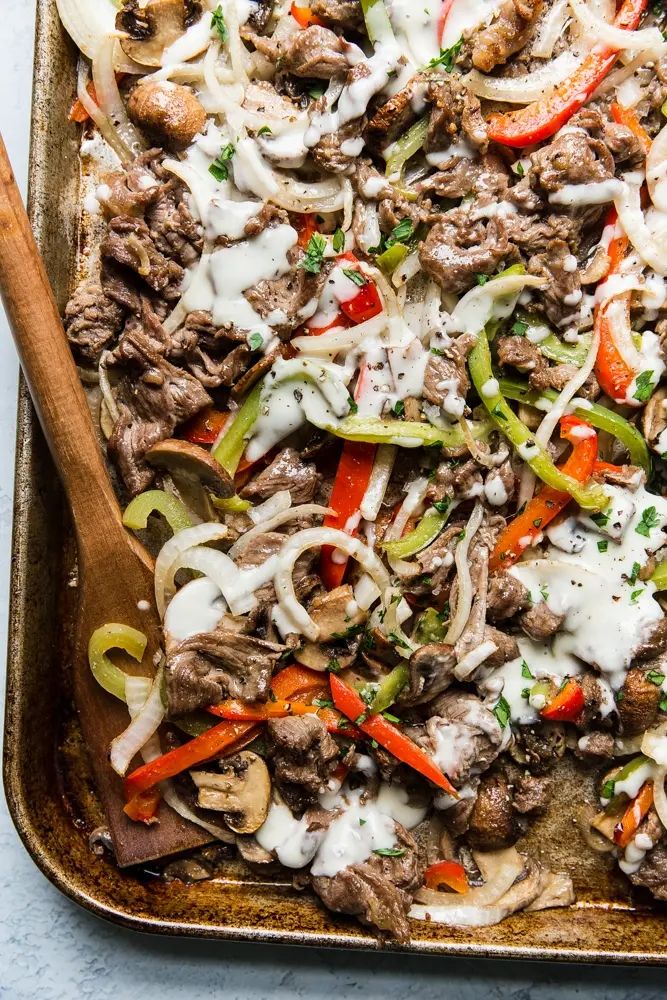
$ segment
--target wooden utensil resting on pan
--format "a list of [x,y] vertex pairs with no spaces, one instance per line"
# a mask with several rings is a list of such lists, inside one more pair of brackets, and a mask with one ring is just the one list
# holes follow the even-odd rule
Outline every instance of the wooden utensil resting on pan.
[[[105,808],[119,865],[127,866],[164,856],[211,841],[208,835],[161,804],[158,824],[147,826],[131,822],[123,812],[124,799],[121,780],[113,771],[107,759],[110,742],[130,722],[126,707],[98,687],[88,667],[87,648],[92,630],[107,622],[121,622],[147,633],[148,644],[142,667],[126,656],[117,662],[130,673],[151,673],[153,655],[159,647],[159,620],[154,606],[152,560],[142,545],[123,528],[120,512],[94,432],[86,400],[47,277],[11,169],[4,144],[0,136],[0,291],[32,398],[71,506],[78,548],[78,581],[79,601],[73,664],[76,701],[85,740],[91,755],[98,791]],[[139,602],[149,602],[150,610],[140,611]]]

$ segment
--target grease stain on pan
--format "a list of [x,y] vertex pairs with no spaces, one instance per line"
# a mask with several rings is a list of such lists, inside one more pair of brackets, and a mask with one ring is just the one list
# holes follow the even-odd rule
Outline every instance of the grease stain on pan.
[[[68,658],[77,588],[66,586],[75,568],[71,528],[56,478],[23,382],[19,400],[19,443],[17,456],[4,776],[7,799],[17,830],[38,866],[59,889],[92,912],[137,930],[168,934],[373,949],[389,947],[351,920],[328,913],[309,892],[297,892],[289,882],[251,873],[240,861],[217,858],[214,878],[191,885],[162,879],[157,870],[123,871],[89,849],[88,835],[102,820],[69,691]],[[594,780],[573,762],[561,766],[554,776],[555,797],[550,812],[533,826],[525,846],[545,859],[553,870],[567,871],[573,878],[579,902],[569,909],[515,915],[494,928],[454,929],[413,921],[411,951],[449,954],[560,959],[573,961],[662,963],[667,956],[665,908],[643,896],[635,899],[627,883],[614,871],[609,859],[591,853],[581,839],[568,806],[584,783],[591,802]],[[85,168],[80,175],[76,128],[66,121],[73,96],[76,54],[59,25],[52,0],[39,0],[30,189],[31,219],[61,307],[92,250],[95,216],[80,226],[79,185],[88,190],[94,181]]]

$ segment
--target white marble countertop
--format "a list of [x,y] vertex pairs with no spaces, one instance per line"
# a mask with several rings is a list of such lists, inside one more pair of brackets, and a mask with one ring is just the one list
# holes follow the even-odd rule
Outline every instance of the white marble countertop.
[[[258,945],[177,940],[139,935],[102,922],[60,895],[35,867],[16,836],[3,801],[0,805],[0,998],[8,1000],[124,1000],[136,997],[198,1000],[221,995],[227,1000],[259,1000],[266,998],[382,997],[391,1000],[411,995],[427,1000],[448,996],[461,1000],[548,1000],[564,998],[656,1000],[666,994],[661,970],[598,968],[338,952]],[[0,128],[20,181],[24,185],[27,166],[34,14],[32,0],[1,0],[3,23],[0,33]],[[4,662],[11,522],[17,362],[4,319],[0,311],[0,645],[0,671]]]

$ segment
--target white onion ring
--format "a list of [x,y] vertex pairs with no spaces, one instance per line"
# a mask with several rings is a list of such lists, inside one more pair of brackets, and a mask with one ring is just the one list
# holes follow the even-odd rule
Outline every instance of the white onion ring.
[[124,144],[131,150],[133,157],[146,148],[141,134],[130,121],[116,81],[113,56],[115,39],[109,35],[100,42],[92,61],[92,71],[97,100],[102,111],[106,116]]
[[477,502],[467,523],[464,537],[458,542],[455,552],[455,562],[457,573],[457,594],[456,609],[443,642],[452,645],[461,637],[471,612],[473,600],[473,593],[468,556],[469,546],[483,519],[484,509],[481,503]]
[[635,249],[642,259],[659,274],[667,276],[667,255],[664,247],[661,247],[649,230],[641,207],[640,192],[641,185],[633,182],[628,182],[626,174],[624,189],[614,200],[620,224]]
[[248,510],[247,515],[254,525],[259,525],[278,514],[281,514],[290,509],[292,504],[290,490],[279,490],[265,501],[255,507]]
[[548,10],[541,23],[538,35],[531,49],[531,55],[535,58],[551,58],[556,43],[563,33],[569,16],[569,5],[568,0],[556,0]]
[[174,573],[172,567],[179,557],[190,548],[204,543],[221,539],[227,535],[227,527],[218,523],[205,523],[183,529],[166,542],[158,554],[155,564],[155,590],[156,604],[161,618],[163,618],[167,603],[165,592],[165,585],[170,573],[172,580]]
[[569,51],[562,53],[550,62],[529,73],[512,77],[501,77],[487,76],[474,69],[460,80],[474,94],[485,99],[520,104],[527,104],[543,97],[569,76],[577,68],[581,61]]
[[229,555],[233,558],[240,554],[255,537],[300,517],[317,516],[324,516],[337,513],[331,508],[315,504],[301,504],[276,514],[256,527],[250,529],[238,538],[229,551]]
[[667,767],[659,767],[654,774],[653,785],[653,803],[657,814],[663,827],[667,830],[667,796],[665,793],[665,780],[667,776]]
[[302,353],[315,356],[335,355],[343,351],[348,351],[358,346],[367,337],[379,337],[387,326],[388,315],[384,312],[351,328],[336,327],[318,336],[298,336],[292,338],[291,345]]
[[[257,603],[253,592],[271,580],[273,572],[273,559],[269,559],[260,567],[249,570],[240,570],[227,554],[205,546],[195,546],[182,553],[172,565],[165,589],[168,595],[172,597],[175,590],[173,575],[180,569],[191,569],[202,573],[207,577],[220,589],[233,615],[241,615],[246,614],[255,608]],[[264,568],[264,573],[259,572]]]
[[345,204],[345,191],[340,181],[335,179],[322,181],[306,182],[274,172],[274,177],[278,185],[278,190],[270,196],[268,200],[282,208],[304,214],[315,212],[331,213],[344,208]]
[[161,668],[156,672],[149,694],[139,712],[132,719],[129,726],[118,736],[112,741],[110,751],[110,764],[119,776],[125,775],[132,759],[148,742],[156,732],[165,715],[165,708],[162,701],[161,689],[163,672]]
[[653,141],[646,160],[646,181],[651,199],[656,208],[663,212],[667,212],[667,125],[665,125]]
[[92,98],[88,92],[87,88],[89,80],[87,64],[81,58],[79,62],[77,85],[77,95],[78,99],[98,129],[100,133],[122,162],[127,162],[133,159],[132,151],[123,141],[112,124],[96,102]]
[[574,14],[587,36],[607,45],[614,50],[621,51],[628,49],[634,51],[655,47],[663,42],[661,32],[657,27],[638,30],[630,30],[619,28],[605,21],[583,0],[569,0],[569,4]]
[[397,446],[389,444],[381,444],[377,449],[372,472],[368,485],[360,506],[360,512],[363,519],[370,522],[374,522],[378,515],[391,475],[397,452]]
[[356,560],[379,588],[384,606],[387,607],[386,596],[391,589],[390,578],[380,559],[368,546],[339,529],[318,527],[303,530],[290,537],[278,555],[278,568],[274,578],[274,582],[278,603],[282,611],[297,627],[298,631],[311,641],[317,641],[320,629],[296,598],[292,576],[296,560],[310,548],[327,545],[343,551],[347,556]]
[[[516,274],[497,278],[481,286],[474,287],[461,298],[451,313],[448,322],[448,332],[479,333],[491,318],[496,300],[518,294],[526,287],[544,287],[545,279],[525,274]],[[512,301],[508,313],[515,307]]]

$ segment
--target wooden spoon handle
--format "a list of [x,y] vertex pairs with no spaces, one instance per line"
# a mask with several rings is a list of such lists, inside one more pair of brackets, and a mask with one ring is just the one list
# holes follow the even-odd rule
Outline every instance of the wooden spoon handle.
[[72,509],[75,524],[101,524],[110,517],[118,523],[120,517],[118,506],[95,435],[87,402],[60,318],[57,306],[17,187],[4,143],[0,135],[0,292],[33,400]]

